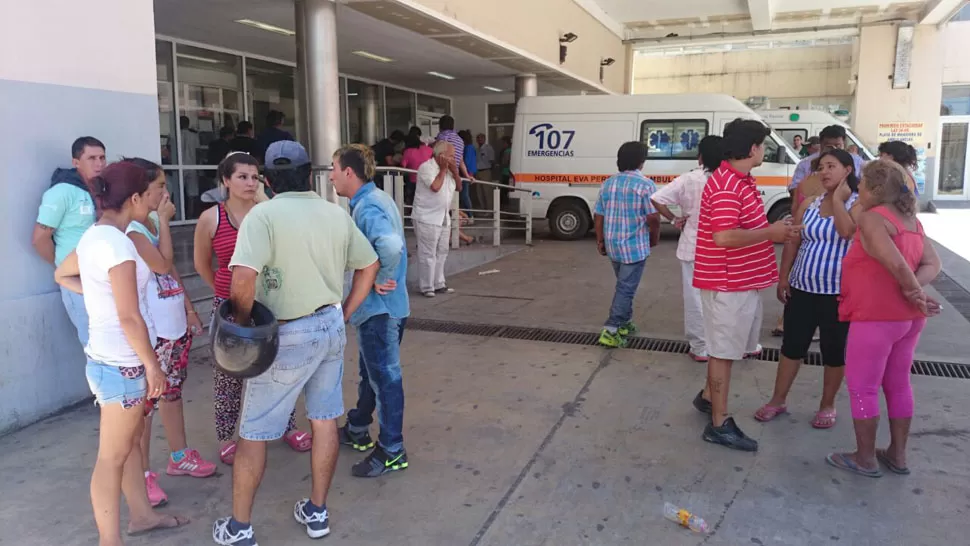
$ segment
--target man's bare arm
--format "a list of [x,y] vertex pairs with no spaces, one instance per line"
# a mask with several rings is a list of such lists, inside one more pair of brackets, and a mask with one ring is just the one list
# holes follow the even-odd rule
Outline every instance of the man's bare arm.
[[53,240],[54,229],[48,226],[39,223],[35,225],[32,235],[32,245],[38,254],[47,262],[52,265],[55,263],[55,248]]

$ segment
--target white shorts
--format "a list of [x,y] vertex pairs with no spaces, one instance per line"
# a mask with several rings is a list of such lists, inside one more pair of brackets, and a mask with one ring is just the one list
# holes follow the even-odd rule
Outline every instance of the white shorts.
[[759,291],[754,290],[741,292],[721,292],[701,290],[704,330],[709,356],[732,361],[744,359],[745,354],[755,352],[759,341],[762,322],[762,303]]

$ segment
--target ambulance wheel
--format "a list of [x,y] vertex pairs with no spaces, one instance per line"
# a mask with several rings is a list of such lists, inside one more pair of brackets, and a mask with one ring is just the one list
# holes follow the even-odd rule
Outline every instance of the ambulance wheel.
[[769,222],[773,223],[779,220],[792,217],[791,202],[787,199],[779,202],[773,206],[767,214],[767,218]]
[[585,204],[573,201],[568,201],[556,205],[549,215],[550,230],[555,238],[561,240],[577,240],[586,236],[590,229],[591,223]]

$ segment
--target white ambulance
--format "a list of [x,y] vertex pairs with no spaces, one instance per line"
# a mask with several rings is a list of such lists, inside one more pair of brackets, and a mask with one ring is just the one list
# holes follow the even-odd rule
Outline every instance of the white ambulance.
[[846,146],[854,145],[858,147],[860,156],[867,161],[877,159],[874,155],[852,131],[849,125],[844,121],[825,111],[813,110],[759,110],[755,112],[762,117],[771,127],[791,145],[793,145],[795,136],[801,136],[804,143],[812,136],[818,136],[825,127],[832,125],[840,125],[846,129],[847,139]]
[[[733,97],[713,94],[665,95],[558,96],[521,98],[517,103],[511,162],[512,175],[516,187],[532,190],[532,217],[549,219],[551,231],[556,238],[570,240],[585,237],[592,225],[592,215],[601,182],[616,172],[616,155],[621,143],[641,139],[649,148],[643,173],[659,184],[664,184],[697,166],[697,150],[700,140],[708,134],[721,135],[725,126],[736,118],[761,119],[755,112]],[[773,133],[766,141],[765,163],[753,171],[771,221],[790,214],[790,200],[787,187],[799,158],[781,136]]]

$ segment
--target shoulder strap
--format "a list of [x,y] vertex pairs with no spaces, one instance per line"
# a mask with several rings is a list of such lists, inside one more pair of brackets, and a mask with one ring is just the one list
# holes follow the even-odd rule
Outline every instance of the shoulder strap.
[[909,230],[906,229],[906,228],[896,216],[884,206],[882,205],[870,209],[871,211],[878,214],[890,222],[896,229],[898,234]]

